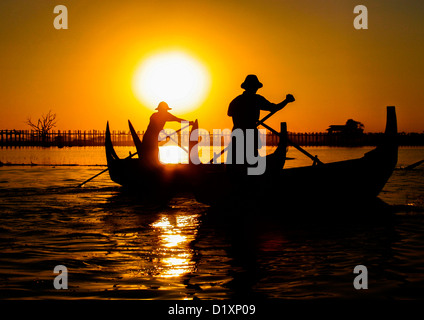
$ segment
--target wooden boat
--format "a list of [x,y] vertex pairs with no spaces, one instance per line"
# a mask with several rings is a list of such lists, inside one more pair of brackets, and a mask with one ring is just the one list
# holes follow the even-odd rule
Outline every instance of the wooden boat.
[[[191,190],[192,185],[191,180],[197,169],[194,164],[173,164],[151,163],[145,160],[141,154],[141,141],[129,120],[129,125],[133,140],[137,150],[138,158],[133,158],[134,154],[124,159],[120,159],[116,153],[112,144],[109,123],[107,123],[105,142],[105,146],[107,163],[111,180],[123,186],[128,190],[137,192],[141,196],[145,198],[150,197],[157,199],[165,200],[171,197],[175,191],[186,191]],[[197,129],[197,120],[195,124],[192,130]],[[194,145],[191,141],[189,148],[192,149]]]
[[[225,164],[196,164],[162,165],[153,169],[144,165],[141,159],[119,159],[114,151],[110,138],[109,125],[106,132],[106,155],[111,179],[120,184],[132,188],[136,187],[145,190],[160,190],[168,192],[176,190],[186,190],[194,193],[197,201],[214,206],[218,205],[239,204],[248,205],[252,204],[259,205],[267,204],[271,201],[281,206],[312,204],[322,208],[336,203],[351,204],[372,200],[376,198],[390,177],[397,163],[398,148],[396,139],[397,133],[397,124],[395,107],[388,107],[384,141],[377,147],[360,158],[356,159],[287,169],[283,169],[284,161],[278,154],[279,148],[269,158],[275,164],[265,174],[256,176],[240,176],[229,171]],[[136,147],[140,142],[134,130],[130,125]],[[191,152],[195,145],[190,145]]]

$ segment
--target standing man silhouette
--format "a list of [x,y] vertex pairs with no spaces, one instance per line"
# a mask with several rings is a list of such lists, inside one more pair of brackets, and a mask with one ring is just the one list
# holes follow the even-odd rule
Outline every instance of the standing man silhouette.
[[[235,98],[230,104],[228,110],[228,116],[232,117],[233,123],[233,131],[240,128],[243,132],[245,137],[244,142],[247,149],[247,143],[253,143],[246,140],[246,133],[248,129],[254,129],[254,153],[257,157],[259,148],[257,123],[259,120],[261,110],[273,112],[282,109],[289,103],[295,101],[295,98],[290,94],[286,94],[286,99],[278,104],[272,103],[262,96],[256,93],[258,89],[262,88],[263,84],[258,79],[256,75],[251,74],[246,77],[245,81],[241,84],[241,88],[245,90],[242,94]],[[230,151],[232,154],[231,163],[236,164],[236,139],[232,138],[232,147]],[[246,156],[243,161],[246,165]]]
[[[171,109],[166,102],[160,102],[157,108],[156,107],[157,112],[151,115],[149,124],[143,136],[141,147],[141,156],[148,161],[153,164],[159,163],[159,149],[158,138],[160,133],[164,127],[165,123],[169,121],[173,121],[182,122],[187,120],[176,117],[167,111]],[[192,125],[194,121],[190,121],[189,124]]]

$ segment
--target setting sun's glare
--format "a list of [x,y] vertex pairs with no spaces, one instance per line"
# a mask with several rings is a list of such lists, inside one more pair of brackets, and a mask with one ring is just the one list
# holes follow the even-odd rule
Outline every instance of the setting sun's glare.
[[163,146],[159,147],[159,158],[161,163],[171,164],[184,163],[188,163],[188,156],[186,152],[181,148],[178,146],[174,146],[170,145],[172,146]]
[[197,60],[184,52],[176,51],[170,51],[153,55],[148,58],[143,60],[136,70],[133,82],[133,89],[137,98],[148,108],[155,109],[160,101],[166,101],[175,113],[187,112],[200,106],[206,97],[210,87],[210,77],[206,68]]

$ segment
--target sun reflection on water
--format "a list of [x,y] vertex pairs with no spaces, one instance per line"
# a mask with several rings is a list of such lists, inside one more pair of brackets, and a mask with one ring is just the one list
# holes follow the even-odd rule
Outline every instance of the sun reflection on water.
[[159,273],[158,276],[164,278],[181,276],[194,271],[195,269],[195,264],[192,259],[193,255],[193,251],[190,247],[190,242],[194,240],[196,233],[196,229],[198,222],[196,217],[180,215],[178,216],[163,216],[150,225],[154,230],[158,232],[159,238],[159,246],[157,249],[159,257],[158,266]]
[[180,244],[182,244],[187,241],[187,237],[179,235],[180,234],[172,234],[168,235],[164,235],[163,238],[164,242],[165,240],[165,244],[163,244],[167,247],[175,247],[179,245]]

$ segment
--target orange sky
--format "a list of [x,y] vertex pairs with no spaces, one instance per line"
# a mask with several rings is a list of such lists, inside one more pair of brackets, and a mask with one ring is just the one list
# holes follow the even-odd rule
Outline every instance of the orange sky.
[[[422,2],[409,0],[361,1],[272,0],[142,1],[24,1],[2,0],[0,6],[0,129],[29,129],[25,122],[27,117],[37,118],[50,109],[58,115],[57,129],[104,129],[108,119],[113,129],[127,129],[127,119],[131,119],[137,130],[144,130],[151,112],[135,98],[131,83],[136,67],[142,59],[153,52],[178,48],[191,54],[201,61],[210,72],[212,83],[208,98],[195,110],[184,115],[173,109],[175,114],[190,120],[198,118],[200,126],[209,130],[216,128],[231,128],[231,119],[226,115],[229,102],[243,91],[240,86],[247,74],[256,73],[264,87],[257,92],[273,102],[281,102],[287,93],[292,93],[297,101],[266,122],[277,129],[279,121],[287,121],[289,131],[324,131],[331,124],[344,124],[349,117],[364,123],[366,131],[376,132],[384,129],[386,105],[397,105],[399,131],[424,132],[423,106],[424,96],[424,21],[424,6]],[[355,30],[353,26],[353,8],[359,4],[367,5],[369,13],[369,30]],[[69,11],[69,30],[56,30],[53,26],[53,8],[59,4],[66,5]]]

